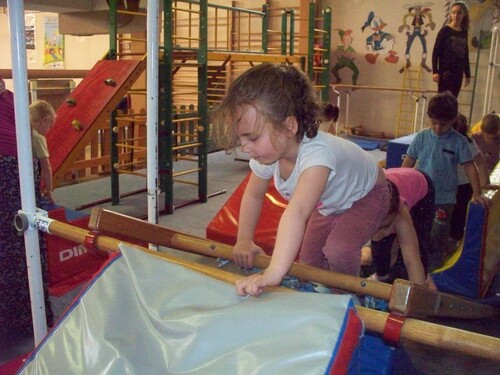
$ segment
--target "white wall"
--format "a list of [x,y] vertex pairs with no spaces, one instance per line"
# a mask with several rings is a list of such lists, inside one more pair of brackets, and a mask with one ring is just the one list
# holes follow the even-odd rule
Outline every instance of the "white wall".
[[[65,48],[64,69],[79,70],[91,69],[97,61],[102,58],[109,48],[109,37],[105,35],[101,35],[81,37],[66,35],[64,40]],[[0,69],[12,69],[11,47],[9,31],[9,19],[7,14],[0,14],[0,49],[2,58],[0,60]],[[28,63],[28,69],[44,69],[43,62],[43,56],[44,34],[43,29],[44,21],[44,17],[53,16],[58,16],[53,13],[41,13],[35,13],[36,25],[36,59],[35,63]],[[12,90],[12,80],[6,79],[6,87]]]
[[[445,23],[446,6],[451,1],[441,0],[418,2],[403,0],[384,1],[370,0],[318,0],[322,7],[332,6],[332,51],[340,44],[339,29],[351,29],[353,38],[352,46],[356,51],[355,62],[360,71],[357,84],[362,85],[400,88],[403,84],[402,75],[399,70],[405,63],[406,34],[398,30],[408,12],[408,5],[420,4],[429,9],[436,26],[433,30],[427,26],[423,26],[428,33],[426,37],[428,53],[426,62],[431,67],[431,56],[435,38],[439,29]],[[367,130],[393,133],[396,125],[401,93],[358,89],[351,94],[351,108],[349,112],[349,126],[363,125]],[[89,69],[101,58],[108,48],[108,39],[106,35],[85,37],[65,36],[65,69]],[[363,33],[361,29],[370,11],[374,11],[376,16],[380,17],[387,24],[382,31],[392,34],[395,42],[393,48],[399,60],[395,65],[385,61],[386,55],[379,55],[374,64],[368,63],[365,57],[367,53],[366,40],[372,32],[368,26]],[[488,63],[489,50],[484,50],[480,56],[473,112],[471,123],[477,122],[482,117],[485,80]],[[476,20],[471,27],[471,38],[480,25],[489,25],[485,16],[495,5],[499,6],[500,0],[469,0],[472,18]],[[0,14],[0,48],[1,53],[0,69],[11,69],[10,44],[7,14]],[[37,33],[37,64],[29,64],[28,69],[42,69],[43,17],[49,13],[36,13]],[[419,41],[415,40],[411,49],[411,62],[413,66],[419,66],[422,56],[422,48]],[[495,77],[495,89],[491,108],[500,112],[500,101],[499,68]],[[467,104],[471,99],[471,93],[463,89],[458,102],[462,102],[461,109],[468,117],[470,109]],[[424,71],[421,89],[436,90],[437,86],[431,79],[431,74]],[[344,68],[340,73],[343,83],[350,84],[352,72]],[[474,75],[477,50],[471,47],[471,69]],[[341,126],[346,124],[345,101],[342,101]],[[336,56],[332,55],[332,64],[336,64]],[[296,1],[291,1],[288,6],[297,5]],[[11,82],[7,81],[7,86],[11,88]],[[407,25],[412,20],[408,18]]]

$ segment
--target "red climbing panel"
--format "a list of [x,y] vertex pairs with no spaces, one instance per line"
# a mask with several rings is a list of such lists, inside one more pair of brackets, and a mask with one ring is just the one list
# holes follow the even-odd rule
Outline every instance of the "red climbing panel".
[[94,136],[98,128],[110,115],[122,98],[145,69],[145,60],[102,60],[95,65],[70,95],[70,98],[57,109],[57,117],[54,125],[47,135],[47,139],[53,175],[53,181],[54,187],[58,186],[77,158],[81,156],[86,146]]

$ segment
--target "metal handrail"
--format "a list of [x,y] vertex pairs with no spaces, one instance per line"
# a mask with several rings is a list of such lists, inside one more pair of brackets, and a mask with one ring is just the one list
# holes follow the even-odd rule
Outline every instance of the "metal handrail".
[[[346,89],[347,98],[346,99],[346,113],[345,126],[348,127],[349,117],[350,98],[351,92],[347,89],[362,90],[368,90],[387,91],[408,93],[411,97],[415,99],[415,112],[412,129],[415,132],[423,128],[423,116],[421,117],[420,126],[417,126],[419,114],[419,103],[421,98],[423,101],[422,110],[425,110],[427,99],[426,94],[431,93],[436,94],[436,90],[419,89],[399,88],[395,87],[373,86],[352,85],[344,84],[329,84],[333,91],[337,96],[337,105],[340,109],[340,101],[341,91],[338,89]],[[337,121],[336,128],[336,132],[337,130],[338,123]]]
[[491,105],[493,86],[494,81],[495,67],[500,66],[500,62],[497,62],[498,48],[498,42],[500,30],[498,27],[494,27],[492,31],[492,37],[490,47],[490,52],[488,64],[488,68],[485,89],[485,96],[483,110],[483,116],[491,111]]

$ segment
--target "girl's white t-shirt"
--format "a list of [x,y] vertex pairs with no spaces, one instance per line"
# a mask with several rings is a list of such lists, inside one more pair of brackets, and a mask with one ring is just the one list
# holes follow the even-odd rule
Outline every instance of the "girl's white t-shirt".
[[378,163],[372,155],[351,141],[319,131],[317,136],[311,139],[305,137],[301,142],[295,166],[289,178],[284,181],[279,174],[279,161],[271,165],[263,165],[253,159],[250,160],[250,167],[257,176],[263,179],[269,179],[274,178],[274,183],[277,190],[286,200],[290,200],[292,196],[302,172],[311,166],[327,166],[330,170],[327,184],[318,204],[317,208],[321,214],[325,216],[335,213],[342,213],[351,207],[354,202],[366,196],[373,188],[377,180],[379,169]]

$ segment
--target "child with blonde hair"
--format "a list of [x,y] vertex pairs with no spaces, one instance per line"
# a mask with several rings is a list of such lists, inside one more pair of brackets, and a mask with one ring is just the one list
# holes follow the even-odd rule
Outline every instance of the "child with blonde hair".
[[53,125],[56,118],[56,114],[52,106],[47,102],[43,100],[40,100],[30,105],[29,109],[32,134],[33,157],[38,160],[41,181],[43,184],[41,191],[42,195],[48,200],[50,204],[56,204],[52,196],[52,170],[49,158],[49,153],[45,136]]
[[481,123],[481,132],[477,133],[472,136],[483,156],[490,175],[500,159],[500,115],[493,113],[491,113],[484,116]]
[[[461,240],[464,234],[468,205],[472,197],[473,193],[472,187],[462,165],[457,165],[458,179],[458,184],[456,198],[456,202],[453,211],[450,224],[450,236],[451,238],[449,252],[454,252],[457,242]],[[489,174],[485,161],[477,145],[470,135],[470,129],[467,118],[463,114],[459,113],[452,127],[467,139],[470,150],[479,173],[479,178],[481,187],[486,187],[490,185]]]

